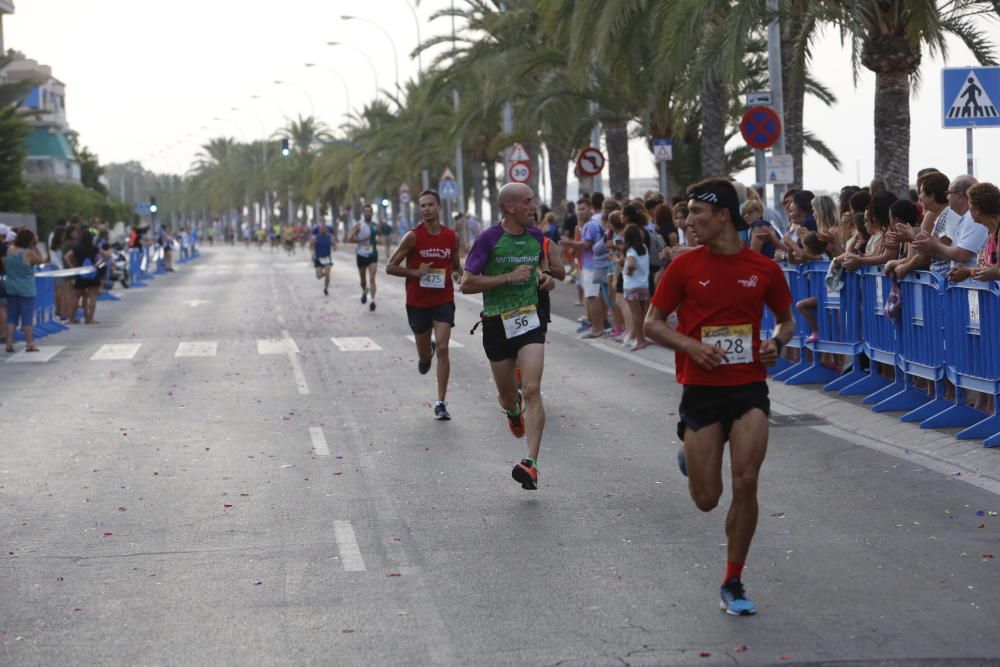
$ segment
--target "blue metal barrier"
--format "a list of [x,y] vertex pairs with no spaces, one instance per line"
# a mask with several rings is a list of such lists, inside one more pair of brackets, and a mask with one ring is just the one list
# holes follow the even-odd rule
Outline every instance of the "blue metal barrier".
[[885,396],[878,396],[879,392],[889,388],[892,382],[880,374],[876,362],[895,365],[895,354],[897,346],[897,326],[883,314],[884,299],[889,295],[890,282],[881,266],[866,266],[856,272],[860,282],[860,315],[861,335],[864,351],[869,360],[869,373],[864,377],[838,390],[839,395],[867,395],[863,402],[874,403],[881,399],[896,392],[891,392]]
[[[788,385],[805,384],[828,384],[840,376],[840,371],[821,365],[821,352],[854,354],[854,347],[837,345],[836,340],[840,332],[839,302],[840,294],[828,295],[824,280],[830,264],[826,261],[818,261],[805,264],[800,267],[799,281],[801,292],[796,301],[811,297],[817,297],[816,316],[819,329],[817,333],[822,341],[825,326],[827,335],[834,339],[821,346],[819,342],[807,343],[803,338],[803,348],[811,350],[811,362],[806,362],[804,358],[800,361],[799,367],[806,366],[797,373],[784,379]],[[806,324],[807,337],[813,333]],[[796,307],[796,315],[805,321]],[[861,343],[855,340],[859,352]],[[827,348],[820,351],[819,347]]]
[[781,261],[780,265],[792,295],[792,309],[796,324],[795,334],[785,346],[786,348],[799,350],[799,360],[783,370],[774,374],[774,379],[784,381],[809,368],[811,364],[806,360],[804,350],[804,341],[810,334],[809,325],[794,306],[800,300],[809,296],[807,284],[798,265],[794,265]]
[[[776,327],[776,322],[773,314],[765,304],[762,314],[760,330],[760,341],[770,340],[774,335]],[[774,375],[794,365],[783,357],[779,356],[775,364],[767,368],[768,374]]]
[[146,283],[142,281],[143,276],[142,271],[142,250],[138,248],[131,248],[128,253],[129,259],[129,267],[130,283],[131,287],[145,287]]
[[956,388],[956,400],[954,404],[928,421],[932,425],[943,421],[954,422],[958,420],[969,427],[955,435],[960,439],[984,439],[983,446],[1000,446],[1000,416],[986,414],[965,405],[963,393],[967,389],[994,396],[994,406],[1000,390],[1000,353],[995,336],[1000,329],[1000,285],[996,282],[981,282],[969,280],[962,283],[949,285],[944,294],[945,340],[946,374]]

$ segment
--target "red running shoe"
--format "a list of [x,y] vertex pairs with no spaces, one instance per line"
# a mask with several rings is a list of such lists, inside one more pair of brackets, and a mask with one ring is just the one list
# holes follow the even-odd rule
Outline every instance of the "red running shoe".
[[512,470],[512,478],[516,481],[521,484],[523,489],[528,490],[537,490],[538,475],[538,470],[534,466],[531,461],[527,459],[523,459],[522,461],[514,466]]

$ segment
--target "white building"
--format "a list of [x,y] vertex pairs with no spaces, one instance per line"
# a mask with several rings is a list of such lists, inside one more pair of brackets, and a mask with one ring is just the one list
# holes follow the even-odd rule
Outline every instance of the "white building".
[[25,171],[26,179],[32,183],[55,182],[80,184],[81,180],[80,167],[69,139],[74,134],[67,124],[65,109],[65,85],[53,76],[50,68],[31,59],[24,58],[13,61],[4,71],[5,79],[9,82],[28,80],[40,81],[40,85],[33,89],[22,102],[21,110],[36,112],[31,118],[33,128],[27,139],[28,149]]

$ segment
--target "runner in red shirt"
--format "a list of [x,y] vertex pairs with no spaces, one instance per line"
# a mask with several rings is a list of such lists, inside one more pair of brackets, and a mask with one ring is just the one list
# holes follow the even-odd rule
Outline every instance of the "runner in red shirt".
[[445,402],[450,371],[449,342],[455,314],[453,272],[460,282],[463,271],[459,257],[457,234],[440,224],[440,198],[436,191],[426,190],[417,198],[422,221],[404,235],[389,261],[386,269],[388,274],[406,278],[406,307],[410,327],[414,334],[418,356],[418,372],[427,374],[435,353],[438,361],[437,368],[438,399],[434,407],[435,418],[439,420],[451,420]]
[[[682,472],[688,476],[690,493],[697,507],[706,513],[716,507],[722,494],[722,465],[726,440],[730,443],[733,498],[726,521],[728,563],[721,591],[722,609],[732,615],[753,615],[757,607],[746,597],[740,576],[758,520],[757,477],[767,449],[769,404],[765,366],[774,364],[781,348],[794,334],[790,292],[778,264],[744,246],[738,232],[748,227],[740,214],[736,189],[725,179],[709,179],[689,187],[689,221],[701,246],[672,260],[654,295],[643,327],[647,337],[676,350],[677,381],[683,385],[678,433],[684,444],[678,459]],[[778,325],[774,339],[760,342],[760,322],[765,304],[773,311]],[[666,320],[676,309],[678,317],[677,329],[670,327]]]

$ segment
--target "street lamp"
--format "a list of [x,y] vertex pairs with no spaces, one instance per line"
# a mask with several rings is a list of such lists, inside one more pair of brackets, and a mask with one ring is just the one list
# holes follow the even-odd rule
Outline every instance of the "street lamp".
[[314,68],[318,67],[326,70],[335,75],[343,86],[347,110],[344,117],[349,116],[352,108],[350,103],[349,88],[346,81],[338,71],[330,66],[313,63],[305,63],[305,67],[310,68]]
[[242,111],[250,115],[257,121],[261,128],[262,138],[261,142],[262,156],[262,172],[264,184],[264,203],[261,209],[261,222],[265,227],[269,227],[270,223],[270,191],[266,184],[268,155],[267,150],[268,139],[266,127],[259,117],[249,110],[232,107],[230,110],[235,112]]
[[[408,0],[403,0],[409,8],[414,18],[416,30],[418,49],[422,43],[420,31],[420,20],[413,3]],[[418,71],[422,79],[422,55],[420,51],[417,52],[418,66]]]
[[395,84],[397,92],[400,91],[399,80],[399,67],[397,50],[393,39],[390,33],[383,28],[379,23],[366,18],[347,15],[342,15],[341,19],[345,21],[358,20],[373,25],[379,29],[387,38],[391,46],[394,58]]
[[277,101],[272,98],[267,97],[259,95],[252,95],[250,99],[257,100],[261,100],[269,102],[275,105],[278,109],[281,115],[284,120],[289,120],[289,115],[285,112],[283,108]]
[[377,70],[374,63],[364,50],[354,45],[335,41],[330,41],[326,43],[329,46],[345,46],[353,49],[359,52],[365,59],[368,63],[372,71],[374,84],[375,84],[375,97],[377,98],[381,90],[378,81]]
[[275,80],[273,83],[277,85],[287,85],[299,89],[305,97],[310,107],[310,114],[312,118],[316,118],[315,107],[313,102],[306,89],[296,84],[279,80]]

